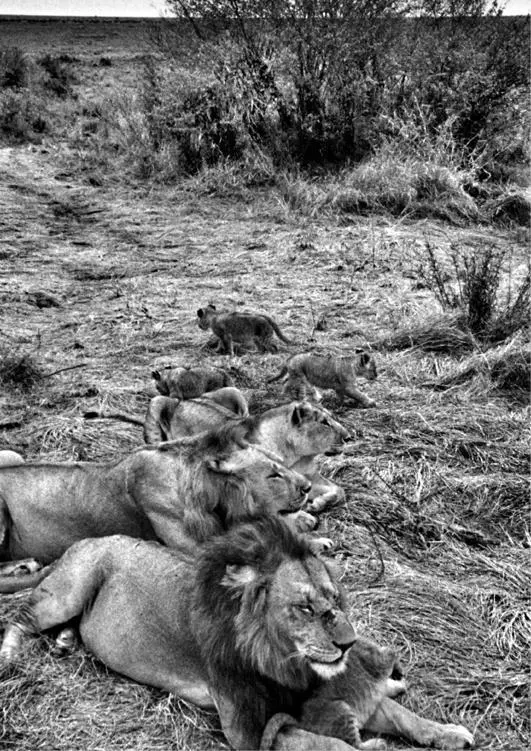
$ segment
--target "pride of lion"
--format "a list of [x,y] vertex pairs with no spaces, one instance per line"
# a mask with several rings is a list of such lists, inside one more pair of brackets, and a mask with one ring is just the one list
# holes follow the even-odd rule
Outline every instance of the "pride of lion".
[[[247,398],[224,368],[178,367],[152,371],[158,395],[151,398],[144,417],[108,412],[86,413],[86,417],[125,420],[143,427],[145,444],[111,463],[27,463],[14,451],[0,451],[0,594],[32,587],[29,598],[6,628],[0,651],[0,667],[17,665],[26,639],[52,629],[57,634],[55,654],[73,646],[77,632],[86,647],[110,668],[136,681],[163,689],[200,707],[217,710],[227,742],[235,749],[280,749],[286,751],[340,751],[387,748],[383,735],[400,736],[417,745],[442,749],[473,748],[474,737],[464,726],[434,722],[416,715],[394,699],[408,688],[396,653],[359,636],[348,617],[345,593],[324,553],[332,542],[314,535],[320,513],[346,501],[344,490],[321,473],[320,457],[341,451],[349,431],[320,403],[323,389],[333,390],[342,406],[346,396],[363,409],[377,404],[355,386],[357,376],[372,381],[378,376],[372,353],[357,349],[350,356],[305,352],[292,355],[268,382],[283,381],[279,405],[252,415]],[[272,335],[290,344],[274,320],[261,313],[220,313],[210,304],[198,310],[198,327],[213,330],[218,351],[231,356],[242,347],[256,347],[261,353],[278,351]]]

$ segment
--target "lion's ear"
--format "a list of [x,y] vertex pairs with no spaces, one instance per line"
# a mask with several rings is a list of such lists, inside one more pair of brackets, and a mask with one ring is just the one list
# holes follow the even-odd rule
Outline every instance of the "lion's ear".
[[235,590],[239,590],[252,583],[258,578],[258,571],[250,565],[242,565],[230,564],[226,566],[225,573],[221,581],[221,584],[226,587]]
[[291,418],[293,425],[297,426],[307,419],[311,416],[312,412],[311,406],[304,402],[296,404],[293,410]]
[[200,318],[202,318],[204,314],[204,312],[202,308],[201,308],[197,310],[197,316]]

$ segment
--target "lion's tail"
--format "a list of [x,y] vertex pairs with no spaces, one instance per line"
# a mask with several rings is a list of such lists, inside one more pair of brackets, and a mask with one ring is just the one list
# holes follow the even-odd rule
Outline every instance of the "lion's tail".
[[284,336],[280,329],[278,325],[273,319],[266,315],[262,316],[270,323],[272,327],[279,339],[288,344],[293,344],[294,342]]
[[23,589],[35,588],[44,578],[49,575],[54,565],[52,564],[43,568],[38,572],[30,574],[18,576],[0,576],[0,594],[11,594],[19,591]]
[[267,379],[266,383],[271,383],[279,380],[287,374],[288,370],[287,365],[284,365],[281,370],[278,374],[272,377]]
[[85,419],[113,419],[137,425],[143,426],[145,421],[139,418],[122,413],[114,412],[113,413],[109,412],[93,410],[95,411],[86,411],[83,415]]

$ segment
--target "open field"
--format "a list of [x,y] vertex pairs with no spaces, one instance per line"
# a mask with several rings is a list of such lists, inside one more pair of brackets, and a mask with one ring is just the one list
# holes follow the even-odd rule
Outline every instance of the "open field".
[[[141,443],[140,428],[112,422],[83,420],[85,410],[107,408],[141,415],[154,392],[149,372],[166,364],[229,363],[204,347],[208,336],[196,326],[195,310],[210,301],[221,307],[268,312],[297,344],[276,355],[247,354],[230,362],[237,384],[245,390],[254,413],[280,402],[280,388],[264,384],[290,352],[312,347],[347,354],[353,348],[382,340],[440,314],[440,307],[418,273],[426,240],[446,255],[453,245],[480,248],[492,242],[509,250],[503,276],[513,284],[526,273],[527,235],[526,231],[379,216],[301,216],[273,191],[245,192],[241,197],[212,197],[196,177],[173,186],[128,181],[116,172],[92,182],[74,152],[47,138],[35,146],[0,146],[0,354],[35,366],[34,382],[0,383],[0,447],[18,450],[28,459],[113,461]],[[332,553],[350,597],[352,621],[361,632],[398,648],[411,683],[406,705],[432,718],[464,724],[476,733],[478,746],[493,751],[524,751],[529,742],[529,646],[531,635],[529,584],[529,393],[525,388],[510,388],[486,368],[465,369],[479,354],[465,345],[459,353],[407,344],[398,349],[382,346],[376,352],[379,380],[361,386],[379,406],[359,411],[329,395],[324,400],[354,436],[342,455],[324,459],[324,472],[347,490],[346,506],[324,514],[319,530],[336,541]],[[50,656],[50,642],[43,638],[32,643],[25,664],[0,679],[0,748],[21,751],[205,750],[226,748],[215,718],[156,691],[110,673],[80,647],[61,661]],[[58,22],[48,28],[19,24],[9,43],[73,56],[77,93],[92,99],[101,87],[132,86],[140,36],[136,26],[89,24],[81,35]],[[24,593],[0,599],[0,619],[5,622],[28,596]],[[46,306],[35,292],[47,293],[54,299]],[[11,23],[0,24],[0,45],[7,30]],[[407,744],[393,740],[389,748],[408,748]],[[102,55],[112,59],[112,65],[100,65]]]

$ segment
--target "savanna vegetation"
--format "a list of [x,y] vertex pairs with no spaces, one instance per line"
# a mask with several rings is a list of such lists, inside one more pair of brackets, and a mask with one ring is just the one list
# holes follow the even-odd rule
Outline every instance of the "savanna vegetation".
[[[379,380],[361,386],[379,406],[361,411],[327,393],[325,401],[354,436],[342,455],[323,459],[323,472],[346,490],[347,504],[324,515],[319,529],[334,540],[333,555],[350,597],[352,621],[361,632],[398,648],[409,676],[408,706],[433,718],[462,723],[474,731],[481,748],[502,751],[526,750],[529,739],[529,372],[529,18],[500,17],[495,6],[475,0],[417,2],[309,1],[169,0],[174,19],[151,21],[0,19],[0,447],[17,450],[30,460],[112,460],[141,443],[138,427],[83,419],[86,410],[107,408],[142,415],[151,394],[150,370],[169,364],[219,364],[229,368],[256,412],[279,403],[280,388],[264,384],[290,352],[310,349],[346,354],[357,346],[370,347],[378,360]],[[28,648],[27,662],[0,676],[0,747],[15,750],[225,749],[215,717],[111,673],[80,647],[63,660],[55,659],[45,638]],[[195,321],[195,310],[209,302],[225,308],[267,311],[296,343],[277,355],[249,353],[230,360],[213,354]],[[25,592],[0,599],[0,618],[5,622],[27,598]]]

